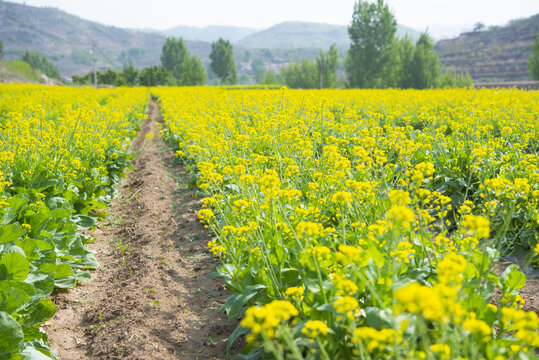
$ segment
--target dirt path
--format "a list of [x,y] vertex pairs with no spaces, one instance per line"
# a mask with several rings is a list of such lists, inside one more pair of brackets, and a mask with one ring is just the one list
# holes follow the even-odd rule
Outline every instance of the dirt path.
[[208,278],[218,264],[207,252],[206,244],[211,236],[197,220],[197,212],[200,207],[200,199],[194,198],[195,190],[188,186],[190,180],[183,167],[175,165],[173,154],[158,137],[146,138],[147,133],[159,134],[159,108],[152,101],[149,115],[132,147],[138,153],[134,163],[134,170],[119,189],[121,194],[110,206],[108,219],[92,234],[97,240],[90,245],[101,265],[93,274],[91,281],[68,291],[55,294],[52,298],[58,307],[58,312],[45,328],[54,349],[62,359],[224,359],[226,338],[238,325],[217,312],[228,294],[221,280]]

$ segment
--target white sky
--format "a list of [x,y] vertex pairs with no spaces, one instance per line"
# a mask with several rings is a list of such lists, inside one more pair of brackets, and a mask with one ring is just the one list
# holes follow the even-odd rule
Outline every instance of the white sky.
[[[349,24],[355,0],[177,0],[9,0],[19,3],[36,6],[52,6],[83,18],[119,27],[165,29],[181,25],[197,26],[218,25],[227,25],[242,26],[263,29],[284,21],[299,21],[322,22],[334,24]],[[482,22],[487,25],[503,25],[511,19],[530,16],[539,13],[539,0],[387,0],[399,24],[409,26],[420,30],[437,25],[468,25]]]

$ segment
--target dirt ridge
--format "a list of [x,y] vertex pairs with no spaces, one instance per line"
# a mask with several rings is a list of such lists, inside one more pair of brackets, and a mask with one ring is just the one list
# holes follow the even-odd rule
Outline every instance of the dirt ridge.
[[225,340],[238,324],[217,311],[229,295],[221,279],[211,279],[209,275],[219,263],[209,255],[206,245],[211,235],[198,221],[197,212],[200,207],[200,199],[195,197],[196,190],[188,186],[190,179],[183,166],[175,164],[172,152],[157,135],[161,129],[159,107],[152,100],[148,118],[142,125],[139,135],[132,145],[137,155],[133,163],[134,169],[119,189],[120,196],[111,203],[108,218],[92,234],[97,240],[90,245],[101,265],[89,282],[67,291],[54,294],[51,299],[58,305],[58,313],[44,326],[54,349],[62,359],[225,359]]

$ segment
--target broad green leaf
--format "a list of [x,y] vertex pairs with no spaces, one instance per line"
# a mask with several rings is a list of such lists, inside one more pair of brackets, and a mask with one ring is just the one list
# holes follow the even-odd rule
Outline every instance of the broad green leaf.
[[506,289],[503,289],[507,292],[517,290],[521,288],[525,285],[526,281],[526,277],[523,273],[519,271],[517,265],[513,264],[506,269],[502,275],[503,284],[505,285]]
[[71,276],[73,275],[73,271],[69,265],[67,264],[59,264],[61,265],[56,265],[56,269],[54,271],[54,279],[58,279],[66,277]]
[[0,358],[3,358],[2,354],[8,353],[17,350],[19,347],[19,345],[24,338],[24,334],[21,327],[19,323],[8,314],[4,312],[0,312]]
[[18,253],[6,253],[0,260],[0,280],[12,280],[23,281],[27,278],[30,271],[28,262],[26,258],[22,255]]
[[0,244],[18,240],[25,232],[18,223],[13,223],[15,224],[4,225],[6,226],[0,226]]

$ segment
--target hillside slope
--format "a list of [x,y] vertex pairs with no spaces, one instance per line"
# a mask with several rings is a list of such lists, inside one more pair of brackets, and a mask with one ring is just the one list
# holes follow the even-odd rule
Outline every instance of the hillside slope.
[[[1,1],[0,6],[0,37],[4,44],[5,59],[19,58],[26,50],[38,51],[46,55],[57,66],[64,77],[69,77],[75,74],[86,73],[92,69],[93,53],[92,41],[96,44],[97,68],[102,70],[110,67],[118,69],[132,61],[138,67],[143,67],[159,63],[161,49],[165,39],[164,35],[153,33],[137,32],[110,26],[106,26],[79,18],[57,9],[48,7],[36,7]],[[210,50],[209,43],[186,41],[188,48],[202,57],[207,57]]]
[[528,18],[511,21],[507,26],[494,28],[487,31],[470,32],[462,33],[458,38],[439,41],[434,47],[444,68],[460,71],[467,71],[475,81],[509,81],[532,80],[527,70],[527,60],[531,51],[535,36],[539,29],[539,13]]
[[[350,43],[347,26],[318,23],[304,22],[284,22],[273,26],[270,28],[250,35],[238,41],[237,44],[243,46],[253,48],[270,48],[274,49],[279,48],[283,49],[298,48],[321,48],[326,49],[334,43],[341,49],[348,48]],[[402,37],[406,35],[416,40],[419,36],[419,31],[398,24],[397,36]]]

